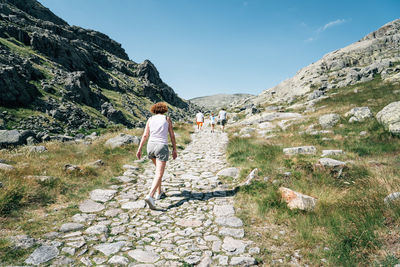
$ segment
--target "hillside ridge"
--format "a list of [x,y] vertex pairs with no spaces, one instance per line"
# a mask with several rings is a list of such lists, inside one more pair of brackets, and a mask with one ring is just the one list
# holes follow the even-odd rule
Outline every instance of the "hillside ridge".
[[107,127],[114,124],[120,124],[130,127],[142,127],[146,118],[150,116],[148,109],[153,102],[166,101],[170,107],[170,116],[176,120],[183,120],[196,107],[178,96],[173,89],[163,82],[155,65],[148,60],[138,64],[131,60],[119,43],[102,33],[70,25],[35,0],[9,0],[0,2],[0,84],[3,89],[0,94],[0,129],[17,129],[54,134],[67,133],[75,134],[80,131]]
[[270,102],[292,102],[297,98],[314,91],[323,93],[328,90],[373,80],[377,75],[381,75],[382,79],[388,81],[400,81],[400,69],[398,64],[400,61],[399,49],[400,41],[400,18],[384,25],[377,30],[367,35],[358,41],[343,48],[331,52],[325,55],[319,60],[299,70],[293,77],[286,80],[271,88],[264,91],[259,95],[251,99],[254,103],[260,104]]

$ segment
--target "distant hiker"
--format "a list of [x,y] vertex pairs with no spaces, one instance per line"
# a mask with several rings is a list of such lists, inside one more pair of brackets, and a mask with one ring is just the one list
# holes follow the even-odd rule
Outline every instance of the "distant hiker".
[[223,131],[224,133],[224,129],[226,122],[227,124],[227,111],[226,113],[225,108],[222,108],[220,112],[219,113],[219,118],[221,126],[222,133]]
[[216,125],[216,119],[213,113],[211,113],[210,117],[211,133],[214,133],[215,123]]
[[203,113],[199,112],[196,115],[197,129],[200,130],[201,130],[204,122],[204,117]]
[[152,160],[156,168],[155,174],[149,194],[145,197],[145,201],[151,209],[156,209],[155,203],[155,199],[160,199],[162,193],[161,190],[161,185],[162,179],[169,156],[168,143],[168,134],[169,134],[173,147],[172,156],[175,160],[177,156],[176,146],[176,142],[171,119],[164,114],[168,111],[167,104],[160,102],[153,105],[150,110],[154,115],[148,119],[145,129],[136,154],[139,160],[141,157],[141,151],[144,144],[148,138],[147,150],[148,158]]

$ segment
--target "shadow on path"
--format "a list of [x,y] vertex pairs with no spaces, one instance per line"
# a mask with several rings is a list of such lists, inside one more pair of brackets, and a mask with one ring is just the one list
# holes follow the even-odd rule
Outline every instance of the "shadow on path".
[[171,195],[170,197],[185,197],[184,199],[180,200],[173,204],[169,205],[166,209],[167,210],[178,207],[191,200],[195,200],[206,201],[213,198],[217,198],[234,196],[238,191],[240,189],[237,187],[233,189],[222,190],[218,190],[210,192],[195,192],[184,190],[182,193],[178,194]]

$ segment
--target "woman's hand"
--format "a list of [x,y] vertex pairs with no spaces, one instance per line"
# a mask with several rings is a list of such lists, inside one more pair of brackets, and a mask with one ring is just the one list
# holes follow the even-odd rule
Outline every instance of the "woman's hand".
[[137,157],[140,161],[141,157],[141,149],[139,149],[136,154]]
[[172,151],[172,156],[174,160],[177,158],[177,151],[175,150]]

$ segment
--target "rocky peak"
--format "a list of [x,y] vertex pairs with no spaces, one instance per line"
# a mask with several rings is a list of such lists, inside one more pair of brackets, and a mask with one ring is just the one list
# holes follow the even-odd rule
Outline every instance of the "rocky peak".
[[69,24],[60,18],[53,13],[47,8],[45,7],[37,1],[35,0],[4,0],[0,2],[7,2],[11,4],[35,18],[43,20],[52,22],[52,23],[65,26]]
[[153,84],[159,85],[158,84],[162,83],[162,81],[159,75],[159,73],[155,66],[154,65],[150,60],[145,60],[145,61],[137,66],[136,75],[142,77],[147,81]]
[[390,36],[400,34],[400,19],[397,19],[393,21],[386,24],[377,30],[369,34],[360,40],[360,42],[366,40],[381,38],[386,36]]

